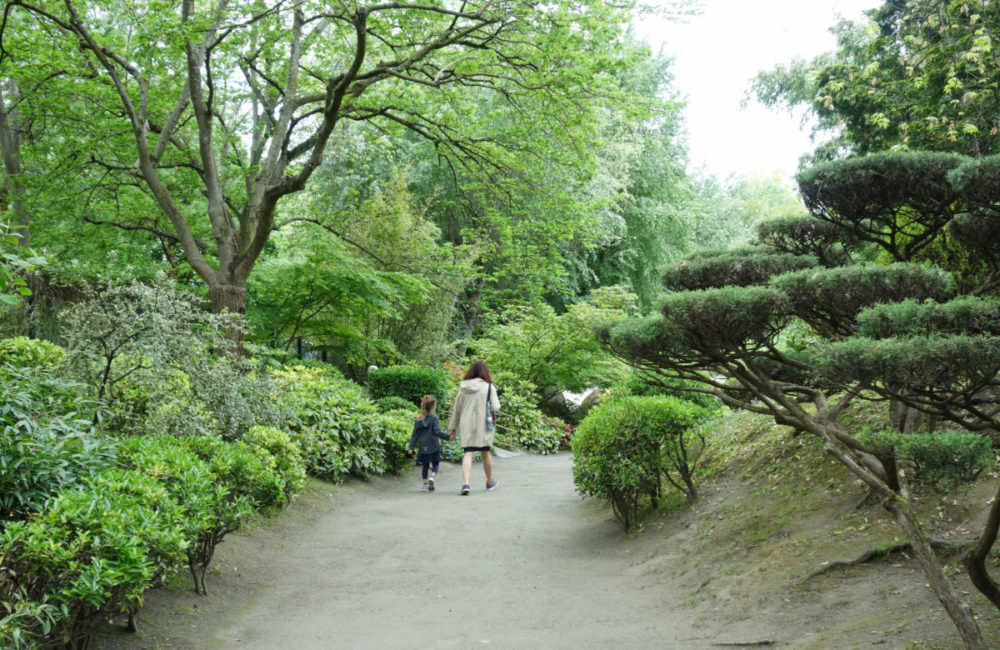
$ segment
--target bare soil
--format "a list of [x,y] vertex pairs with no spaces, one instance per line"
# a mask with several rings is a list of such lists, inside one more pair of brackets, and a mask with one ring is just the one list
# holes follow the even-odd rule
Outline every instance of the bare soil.
[[[570,453],[547,456],[516,455],[494,461],[500,488],[486,493],[481,467],[475,467],[472,494],[459,497],[460,470],[445,464],[433,493],[420,492],[419,472],[334,487],[313,481],[288,509],[229,537],[219,548],[205,598],[196,596],[182,580],[149,594],[135,635],[111,627],[95,643],[99,650],[154,648],[198,649],[211,648],[634,648],[959,648],[958,635],[926,585],[916,563],[903,554],[807,578],[825,563],[853,559],[872,546],[898,541],[898,530],[876,504],[855,508],[865,493],[805,440],[786,436],[780,454],[757,452],[751,439],[731,470],[705,485],[700,501],[648,518],[640,531],[625,534],[602,503],[575,494]],[[988,495],[988,482],[962,495],[925,504],[939,525],[931,534],[960,534],[975,527]],[[946,556],[955,585],[966,592],[993,647],[1000,647],[1000,619]]]

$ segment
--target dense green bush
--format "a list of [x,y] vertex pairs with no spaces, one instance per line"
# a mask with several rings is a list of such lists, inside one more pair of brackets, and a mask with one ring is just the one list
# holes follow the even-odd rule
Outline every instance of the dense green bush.
[[419,405],[424,395],[434,395],[439,401],[443,401],[449,390],[449,382],[444,369],[409,366],[396,366],[372,370],[368,376],[368,389],[372,399],[376,400],[387,397],[395,397],[404,399],[413,405]]
[[53,368],[62,363],[66,355],[65,350],[59,346],[47,341],[18,336],[18,337],[0,340],[0,365],[4,365],[19,368]]
[[0,393],[4,394],[0,408],[0,528],[4,520],[19,519],[38,509],[54,493],[110,465],[114,459],[115,447],[111,442],[101,437],[94,423],[95,412],[99,413],[96,403],[83,396],[82,385],[60,379],[41,369],[21,370],[8,366],[0,376]]
[[183,444],[208,465],[213,476],[228,486],[232,495],[249,499],[255,511],[283,505],[286,501],[285,489],[286,479],[278,473],[273,463],[267,462],[268,456],[261,456],[259,447],[256,455],[244,442],[229,443],[215,437],[183,438]]
[[903,434],[893,429],[863,433],[862,440],[883,452],[891,452],[913,464],[912,480],[944,492],[952,491],[975,480],[982,471],[993,466],[994,458],[992,446],[988,437],[963,430],[951,430]]
[[406,410],[400,409],[381,414],[379,419],[385,430],[384,439],[384,457],[387,470],[395,474],[399,473],[407,467],[410,461],[406,454],[414,423],[414,416],[411,409]]
[[634,524],[646,504],[656,506],[662,494],[662,478],[667,478],[669,482],[692,499],[697,496],[693,480],[704,441],[696,427],[706,412],[695,404],[674,398],[657,397],[628,397],[604,403],[592,410],[577,429],[573,438],[574,468],[574,481],[580,493],[607,499],[618,519],[627,530]]
[[295,492],[301,488],[304,483],[306,472],[306,464],[300,447],[287,432],[271,427],[255,426],[246,433],[241,441],[253,453],[261,459],[266,469],[274,472],[281,480],[284,498],[278,505],[287,503]]
[[375,402],[376,406],[381,412],[386,413],[395,410],[401,410],[417,414],[420,410],[415,408],[413,403],[409,400],[394,396],[380,397]]
[[[142,593],[182,566],[188,544],[184,512],[157,480],[136,471],[107,470],[52,499],[38,515],[26,521],[11,523],[0,536],[0,557],[4,557],[0,587],[0,600],[22,615],[18,625],[23,637],[48,638],[51,645],[83,648],[95,629],[120,612],[135,613],[141,604]],[[47,612],[24,620],[23,612]],[[0,629],[9,629],[5,620]]]
[[392,448],[388,440],[392,428],[386,426],[383,415],[367,397],[360,386],[327,369],[296,366],[274,371],[274,379],[288,408],[288,418],[284,424],[300,447],[309,473],[321,478],[339,481],[350,475],[365,477],[383,473],[391,468],[393,460],[386,458]]
[[502,372],[497,374],[496,379],[501,407],[498,414],[495,444],[514,448],[541,454],[550,454],[558,451],[565,431],[551,425],[551,420],[535,407],[535,388],[530,382],[518,379],[510,373]]
[[205,594],[205,575],[217,545],[227,534],[236,530],[254,511],[254,504],[247,494],[234,493],[229,484],[213,473],[209,465],[195,454],[179,439],[167,436],[145,436],[128,439],[121,444],[122,458],[127,467],[148,475],[162,483],[183,511],[186,535],[188,540],[187,554],[188,564],[196,593]]

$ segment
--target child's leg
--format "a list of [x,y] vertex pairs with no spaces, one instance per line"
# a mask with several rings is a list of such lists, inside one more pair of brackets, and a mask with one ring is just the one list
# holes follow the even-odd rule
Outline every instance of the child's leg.
[[428,473],[431,462],[429,455],[421,454],[422,468],[422,478],[426,484],[428,477]]

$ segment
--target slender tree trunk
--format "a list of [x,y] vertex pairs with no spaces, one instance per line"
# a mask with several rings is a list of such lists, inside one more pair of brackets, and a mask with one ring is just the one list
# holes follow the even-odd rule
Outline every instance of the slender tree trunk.
[[1000,610],[1000,589],[990,576],[985,563],[990,551],[994,546],[1000,526],[1000,487],[999,485],[983,530],[975,547],[969,550],[963,559],[963,563],[967,570],[970,578],[976,588],[993,603]]
[[886,502],[885,506],[894,516],[904,531],[932,589],[958,630],[968,650],[984,650],[988,648],[982,637],[980,630],[973,616],[970,606],[961,599],[945,575],[927,537],[907,500],[898,495]]

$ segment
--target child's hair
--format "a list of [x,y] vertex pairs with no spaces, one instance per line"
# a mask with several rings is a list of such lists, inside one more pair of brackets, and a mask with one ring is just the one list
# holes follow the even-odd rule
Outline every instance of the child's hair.
[[436,406],[436,398],[432,395],[426,395],[422,398],[421,407],[424,414],[430,414],[434,413]]

